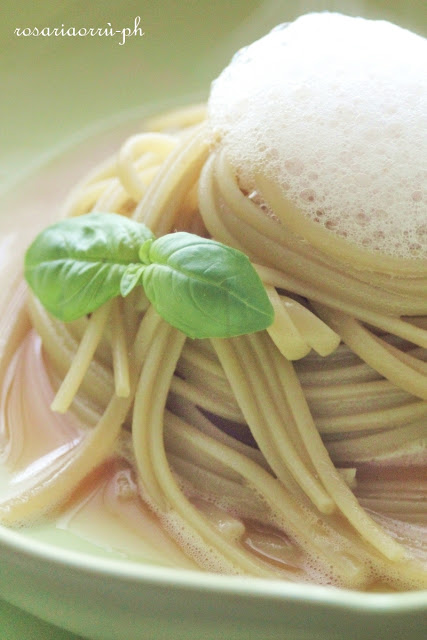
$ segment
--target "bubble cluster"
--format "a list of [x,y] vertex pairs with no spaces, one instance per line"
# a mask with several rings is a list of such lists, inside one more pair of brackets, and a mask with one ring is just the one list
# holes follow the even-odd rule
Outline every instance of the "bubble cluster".
[[212,134],[219,139],[245,190],[250,194],[256,189],[255,174],[261,171],[279,184],[288,198],[309,218],[363,248],[400,257],[427,258],[427,39],[387,22],[369,20],[325,12],[304,15],[292,23],[281,25],[264,37],[238,52],[212,85],[208,106],[208,118]]

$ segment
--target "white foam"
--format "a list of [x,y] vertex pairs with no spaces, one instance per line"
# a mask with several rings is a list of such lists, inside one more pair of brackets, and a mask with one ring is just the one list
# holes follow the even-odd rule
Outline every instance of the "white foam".
[[288,196],[305,215],[360,246],[396,256],[427,258],[427,39],[384,21],[374,21],[325,12],[304,15],[291,24],[281,25],[266,36],[238,52],[212,86],[208,107],[211,131],[219,137],[232,164],[238,171],[242,186],[249,193],[255,188],[254,175],[260,169],[280,184]]

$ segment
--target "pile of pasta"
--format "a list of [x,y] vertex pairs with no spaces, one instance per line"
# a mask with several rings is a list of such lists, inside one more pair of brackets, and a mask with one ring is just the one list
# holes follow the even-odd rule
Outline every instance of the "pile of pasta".
[[[394,258],[361,249],[305,218],[285,200],[279,188],[260,174],[257,193],[245,193],[221,146],[206,135],[205,108],[197,105],[151,120],[143,132],[128,138],[117,155],[96,169],[70,194],[61,216],[78,216],[92,211],[115,212],[145,223],[157,236],[180,229],[211,237],[246,253],[257,269],[274,307],[275,319],[269,330],[229,339],[190,340],[159,317],[138,289],[125,299],[115,299],[81,320],[62,325],[21,284],[13,301],[13,321],[2,319],[10,345],[3,358],[2,440],[5,461],[20,470],[17,492],[0,503],[0,519],[11,526],[58,514],[86,477],[113,457],[130,469],[138,499],[148,506],[160,528],[176,541],[194,566],[215,571],[363,589],[419,589],[427,586],[425,442],[427,419],[427,266],[424,260]],[[49,391],[37,393],[39,408],[25,409],[29,391],[22,382],[18,404],[12,404],[19,367],[25,367],[30,353],[34,354],[33,386],[45,384]],[[61,440],[40,453],[38,467],[34,459],[37,410],[53,419],[51,431]],[[33,443],[32,453],[23,457],[25,432]],[[187,566],[175,557],[171,566]]]

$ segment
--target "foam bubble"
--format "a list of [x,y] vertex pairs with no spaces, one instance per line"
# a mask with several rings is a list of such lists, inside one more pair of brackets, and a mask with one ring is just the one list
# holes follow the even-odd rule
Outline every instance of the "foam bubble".
[[238,172],[242,187],[250,194],[255,188],[254,174],[260,170],[279,183],[286,194],[306,216],[362,247],[395,256],[425,258],[427,251],[427,39],[385,21],[375,21],[324,12],[304,15],[292,23],[281,25],[264,37],[238,52],[212,86],[208,107],[210,127],[214,135],[218,135],[229,159]]

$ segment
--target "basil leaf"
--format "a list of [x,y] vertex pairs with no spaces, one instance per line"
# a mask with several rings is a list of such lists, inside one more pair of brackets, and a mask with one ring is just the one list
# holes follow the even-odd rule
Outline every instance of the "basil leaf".
[[142,284],[141,279],[142,273],[145,269],[145,265],[137,264],[130,264],[125,270],[122,276],[120,283],[120,294],[125,297],[133,290],[138,283]]
[[247,257],[239,251],[215,241],[201,238],[182,231],[164,236],[145,245],[143,259],[152,263],[143,270],[142,281],[146,295],[157,311],[165,320],[192,338],[229,337],[250,333],[264,329],[272,323],[274,315],[273,309],[260,278]]
[[139,258],[141,262],[145,265],[149,265],[151,262],[149,255],[150,249],[154,240],[153,238],[145,241],[143,245],[140,247],[139,254]]
[[109,213],[92,213],[81,216],[63,220],[47,228],[38,235],[27,251],[25,258],[25,277],[29,285],[46,309],[59,319],[65,321],[71,321],[95,310],[112,297],[119,295],[121,280],[130,263],[136,263],[140,266],[138,252],[141,245],[153,236],[150,230],[142,224],[117,214]]

